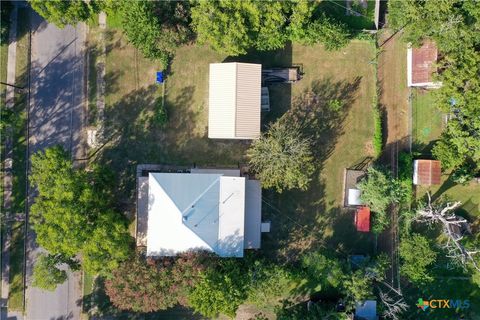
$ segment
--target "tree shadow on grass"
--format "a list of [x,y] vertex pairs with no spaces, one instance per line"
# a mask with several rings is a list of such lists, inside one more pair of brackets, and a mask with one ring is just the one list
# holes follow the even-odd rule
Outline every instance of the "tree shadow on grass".
[[[338,139],[344,132],[343,123],[356,96],[356,92],[362,79],[358,77],[351,81],[334,81],[329,78],[313,82],[310,87],[293,100],[291,109],[281,117],[288,122],[299,126],[304,136],[310,138],[315,159],[316,171],[307,191],[291,190],[278,193],[270,191],[264,192],[265,202],[263,206],[266,217],[270,217],[272,221],[272,232],[264,238],[265,253],[274,255],[282,260],[295,261],[303,253],[329,244],[325,242],[334,231],[330,229],[335,225],[335,220],[343,216],[334,210],[327,212],[327,205],[325,201],[325,180],[321,177],[324,162],[331,154],[334,149]],[[332,108],[330,102],[336,100],[341,102],[342,108],[338,109]],[[337,246],[341,241],[340,239],[333,243]]]
[[135,205],[134,199],[136,180],[136,165],[150,163],[178,165],[191,165],[195,163],[200,166],[236,166],[243,160],[242,156],[248,145],[243,141],[223,140],[215,140],[207,138],[206,121],[206,109],[202,106],[192,106],[192,102],[195,88],[191,86],[183,87],[175,97],[166,96],[165,105],[168,115],[168,122],[164,125],[158,123],[155,116],[158,108],[161,103],[160,88],[154,85],[131,92],[114,104],[105,106],[105,122],[103,132],[103,140],[110,141],[98,154],[97,161],[109,166],[115,173],[117,190],[116,191],[117,201],[124,211],[132,211]]

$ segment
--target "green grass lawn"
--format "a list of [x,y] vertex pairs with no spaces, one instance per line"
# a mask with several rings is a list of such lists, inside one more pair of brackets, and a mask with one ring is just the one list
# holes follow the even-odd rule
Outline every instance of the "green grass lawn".
[[443,128],[443,113],[435,107],[433,93],[431,90],[416,89],[412,89],[412,113],[413,120],[412,122],[413,126],[412,130],[413,146],[414,151],[429,154],[434,143],[440,136]]
[[12,226],[12,237],[10,255],[10,282],[8,308],[12,311],[23,311],[23,273],[24,241],[24,222],[15,222]]

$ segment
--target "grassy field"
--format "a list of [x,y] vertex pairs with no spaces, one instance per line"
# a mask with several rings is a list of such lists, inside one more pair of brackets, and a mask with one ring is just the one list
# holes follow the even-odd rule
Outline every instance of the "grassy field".
[[[13,130],[13,164],[12,173],[13,177],[12,200],[12,212],[24,212],[25,207],[26,163],[26,122],[27,92],[16,90],[14,110],[16,115],[12,124]],[[11,265],[10,274],[10,285],[9,308],[12,310],[23,310],[23,272],[24,228],[23,223],[15,223],[12,235],[13,239],[11,247],[10,258]],[[16,85],[22,87],[27,85],[28,77],[28,66],[29,42],[28,38],[29,18],[29,11],[26,9],[18,9],[18,34],[22,35],[17,41],[16,74]]]
[[433,94],[432,90],[412,89],[412,96],[413,126],[412,130],[413,146],[414,151],[425,153],[429,153],[435,141],[439,138],[443,128],[443,113],[435,107]]

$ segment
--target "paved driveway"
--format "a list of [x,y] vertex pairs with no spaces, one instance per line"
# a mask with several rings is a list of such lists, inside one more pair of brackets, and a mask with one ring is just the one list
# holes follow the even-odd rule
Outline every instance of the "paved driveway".
[[[85,44],[85,28],[80,24],[76,27],[68,26],[63,29],[59,29],[52,24],[48,23],[32,11],[32,48],[31,95],[29,127],[30,132],[29,147],[30,155],[49,146],[61,144],[76,157],[81,157],[82,129],[83,110],[84,70],[83,52]],[[81,308],[80,302],[81,296],[80,273],[69,273],[68,281],[61,285],[53,292],[46,291],[30,286],[33,266],[38,255],[42,250],[35,242],[34,232],[30,230],[27,239],[27,263],[26,318],[30,320],[69,319],[79,319]],[[34,196],[34,191],[30,190],[30,205]]]

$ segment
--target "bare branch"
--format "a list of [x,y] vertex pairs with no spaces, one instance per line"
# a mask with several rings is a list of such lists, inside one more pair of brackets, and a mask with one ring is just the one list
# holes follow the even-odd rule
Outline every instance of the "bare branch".
[[405,302],[403,296],[400,295],[397,299],[395,299],[382,291],[383,290],[379,289],[379,297],[385,308],[384,317],[389,318],[387,319],[399,320],[402,313],[408,309],[408,305]]
[[480,268],[474,258],[473,255],[480,252],[480,250],[472,250],[465,248],[461,241],[464,236],[457,231],[466,225],[468,226],[468,222],[465,218],[457,216],[453,211],[461,205],[461,202],[447,203],[441,208],[436,208],[432,203],[431,197],[430,193],[427,193],[428,199],[428,203],[425,208],[418,209],[417,214],[417,220],[421,222],[434,223],[441,223],[443,227],[443,231],[447,238],[447,243],[443,246],[447,251],[447,256],[461,262],[464,267],[470,261],[474,268],[480,271]]

